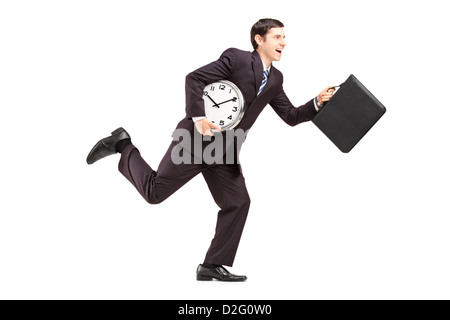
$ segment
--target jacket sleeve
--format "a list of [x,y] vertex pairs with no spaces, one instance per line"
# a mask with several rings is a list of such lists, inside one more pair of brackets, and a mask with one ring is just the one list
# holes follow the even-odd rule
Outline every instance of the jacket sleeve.
[[284,91],[282,85],[280,92],[275,96],[272,99],[269,103],[271,106],[284,122],[291,126],[294,126],[300,123],[307,121],[312,120],[317,113],[314,104],[314,99],[312,99],[305,104],[298,107],[294,107],[286,95]]
[[233,71],[235,65],[237,50],[232,48],[225,50],[218,60],[202,67],[190,73],[186,77],[186,82],[185,86],[186,94],[186,113],[188,118],[205,116],[205,113],[203,97],[203,90],[207,84],[220,80],[229,79]]

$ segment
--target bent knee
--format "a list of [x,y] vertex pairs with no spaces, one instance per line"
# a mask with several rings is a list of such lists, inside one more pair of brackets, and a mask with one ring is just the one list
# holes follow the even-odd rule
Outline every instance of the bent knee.
[[153,199],[145,199],[147,202],[148,203],[152,205],[155,205],[161,203],[160,201],[157,201]]
[[251,203],[251,200],[247,193],[246,195],[242,195],[234,199],[230,204],[231,207],[235,207],[248,211],[249,208]]
[[247,195],[243,202],[243,205],[248,208],[250,207],[251,201],[250,197]]
[[146,197],[145,199],[147,202],[148,203],[152,205],[156,205],[162,203],[165,199],[154,198]]

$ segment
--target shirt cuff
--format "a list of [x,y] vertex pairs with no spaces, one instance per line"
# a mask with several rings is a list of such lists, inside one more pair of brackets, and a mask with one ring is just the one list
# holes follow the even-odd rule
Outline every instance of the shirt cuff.
[[317,97],[316,97],[313,99],[314,103],[314,104],[316,111],[319,111],[319,108],[323,106],[319,104]]
[[192,119],[194,123],[198,121],[199,120],[205,119],[207,117],[203,116],[199,116],[201,117],[192,117]]

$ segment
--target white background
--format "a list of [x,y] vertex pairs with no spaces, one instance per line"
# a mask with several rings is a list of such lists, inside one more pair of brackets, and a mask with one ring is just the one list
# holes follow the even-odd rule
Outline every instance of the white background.
[[[212,1],[89,1],[1,1],[0,6],[0,90],[1,124],[0,299],[450,299],[449,137],[449,58],[447,1]],[[156,168],[170,142],[172,130],[184,116],[184,82],[186,73],[217,59],[229,46],[252,51],[248,35],[252,24],[262,17],[279,18],[285,25],[287,46],[281,62],[275,64],[285,75],[285,90],[294,104],[303,104],[328,85],[340,84],[352,73],[387,107],[387,113],[349,154],[343,154],[310,122],[292,128],[283,123],[271,108],[267,107],[251,130],[242,151],[241,158],[252,205],[232,272],[249,276],[246,283],[196,282],[195,267],[202,262],[214,232],[217,207],[200,175],[159,206],[148,205],[117,170],[118,154],[89,166],[84,161],[93,144],[121,125],[127,129],[146,160]]]

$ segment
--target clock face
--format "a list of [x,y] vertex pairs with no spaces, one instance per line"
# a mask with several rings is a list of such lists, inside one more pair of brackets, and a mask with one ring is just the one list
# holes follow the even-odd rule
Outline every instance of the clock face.
[[218,126],[223,130],[233,129],[242,119],[244,112],[244,99],[242,94],[237,86],[231,82],[226,80],[221,80],[208,85],[204,88],[203,97],[205,106],[206,118]]

